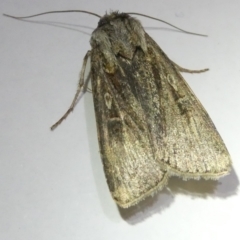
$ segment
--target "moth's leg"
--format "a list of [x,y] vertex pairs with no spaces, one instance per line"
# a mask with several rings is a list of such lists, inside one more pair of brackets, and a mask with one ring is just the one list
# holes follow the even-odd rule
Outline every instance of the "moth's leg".
[[83,63],[82,68],[80,74],[80,78],[78,83],[78,87],[73,100],[69,108],[66,112],[55,124],[51,126],[51,130],[53,130],[68,116],[70,112],[72,112],[78,99],[80,92],[83,90],[84,86],[84,78],[85,72],[87,61],[90,55],[91,55],[91,51],[89,50],[86,54],[83,60]]
[[199,70],[191,70],[183,68],[175,63],[171,60],[170,60],[172,63],[177,69],[178,70],[181,72],[196,73],[200,73],[205,72],[209,70],[208,68]]

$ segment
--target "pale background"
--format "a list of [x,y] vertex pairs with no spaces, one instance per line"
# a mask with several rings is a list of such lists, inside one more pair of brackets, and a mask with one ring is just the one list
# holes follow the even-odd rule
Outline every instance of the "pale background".
[[134,11],[157,17],[190,31],[208,34],[208,38],[193,36],[179,32],[161,23],[138,16],[147,31],[173,61],[184,67],[192,69],[210,68],[209,72],[197,75],[183,74],[209,113],[226,144],[232,157],[234,168],[230,175],[217,182],[207,181],[183,181],[177,178],[171,178],[168,188],[162,191],[133,208],[121,211],[111,198],[105,179],[99,154],[92,98],[91,94],[86,94],[79,102],[74,112],[53,133],[48,129],[67,109],[75,93],[83,57],[90,48],[89,40],[92,31],[97,27],[98,18],[81,13],[44,15],[27,21],[20,21],[0,16],[0,28],[0,187],[0,240],[78,240],[82,239],[127,240],[135,239],[140,240],[170,239],[185,240],[239,239],[239,226],[240,204],[239,190],[240,156],[240,7],[240,0],[171,0],[112,1],[86,0],[0,0],[0,12],[21,16],[53,10],[82,9],[92,11],[102,15],[109,9],[125,12]]

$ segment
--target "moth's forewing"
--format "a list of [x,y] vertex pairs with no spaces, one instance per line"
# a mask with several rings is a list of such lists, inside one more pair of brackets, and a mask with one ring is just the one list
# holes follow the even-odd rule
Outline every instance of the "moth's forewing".
[[169,174],[173,174],[187,178],[209,178],[216,179],[226,174],[230,171],[231,161],[230,156],[223,141],[216,129],[212,121],[204,108],[181,75],[156,43],[147,35],[146,37],[149,48],[154,49],[156,61],[157,69],[159,69],[159,74],[160,78],[154,81],[160,81],[162,87],[159,92],[162,113],[164,113],[165,125],[165,136],[162,140],[164,145],[159,150],[159,156],[161,156],[161,160],[169,171]]
[[[137,92],[142,89],[134,86],[140,80],[128,74],[124,75],[120,69],[117,69],[113,76],[99,69],[104,69],[102,65],[101,61],[92,62],[92,85],[99,141],[101,155],[108,184],[113,197],[118,204],[123,207],[127,207],[134,204],[157,189],[161,188],[166,184],[167,178],[166,171],[162,170],[153,148],[154,140],[151,136],[150,129],[154,131],[159,131],[161,126],[157,123],[160,118],[156,118],[154,130],[152,124],[154,120],[150,112],[147,113],[141,105],[139,98],[150,101],[151,96],[147,94],[143,96],[141,92]],[[131,61],[121,58],[118,59],[120,65],[124,67],[124,73],[131,69]],[[92,49],[92,60],[96,54],[100,54],[97,49]],[[137,55],[134,59],[138,59]],[[128,83],[131,79],[131,84]]]

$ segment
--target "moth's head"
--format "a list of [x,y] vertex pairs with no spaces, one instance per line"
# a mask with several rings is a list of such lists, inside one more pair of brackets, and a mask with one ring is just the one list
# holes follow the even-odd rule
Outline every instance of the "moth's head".
[[122,19],[122,20],[131,18],[132,17],[128,14],[124,13],[120,13],[117,11],[113,11],[109,13],[107,13],[101,18],[100,19],[98,23],[98,27],[100,27],[106,24],[109,24],[110,22],[115,20],[116,19]]

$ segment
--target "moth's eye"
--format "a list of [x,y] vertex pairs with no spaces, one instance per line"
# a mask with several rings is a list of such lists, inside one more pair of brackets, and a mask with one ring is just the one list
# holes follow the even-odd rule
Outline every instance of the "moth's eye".
[[106,24],[107,24],[108,21],[105,19],[101,19],[98,23],[98,27],[102,26]]

